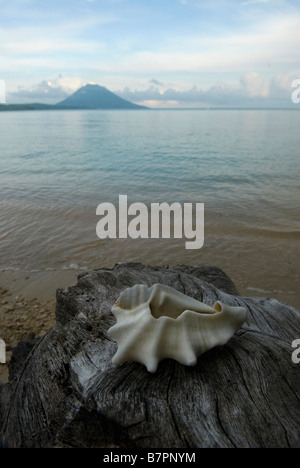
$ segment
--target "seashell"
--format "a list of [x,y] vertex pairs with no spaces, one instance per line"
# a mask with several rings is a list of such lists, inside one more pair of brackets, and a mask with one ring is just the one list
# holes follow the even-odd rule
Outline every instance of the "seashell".
[[111,310],[118,322],[108,330],[108,335],[118,342],[118,349],[112,360],[114,366],[129,361],[135,361],[144,364],[149,372],[155,373],[159,362],[167,357],[187,366],[196,366],[198,356],[216,346],[224,345],[243,324],[246,319],[246,309],[242,307],[234,307],[228,306],[218,301],[211,307],[188,296],[170,287],[160,284],[154,284],[151,288],[141,284],[124,290]]

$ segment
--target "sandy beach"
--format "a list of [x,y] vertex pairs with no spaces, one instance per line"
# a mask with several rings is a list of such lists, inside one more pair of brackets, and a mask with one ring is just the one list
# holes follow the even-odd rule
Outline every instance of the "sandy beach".
[[76,279],[79,271],[66,270],[66,271],[28,273],[24,271],[13,272],[9,271],[0,271],[0,310],[1,338],[6,342],[7,360],[7,364],[0,364],[0,379],[3,383],[8,381],[8,362],[11,360],[12,348],[16,346],[19,341],[26,339],[32,339],[36,337],[42,336],[54,326],[55,320],[56,288],[64,288],[76,283]]

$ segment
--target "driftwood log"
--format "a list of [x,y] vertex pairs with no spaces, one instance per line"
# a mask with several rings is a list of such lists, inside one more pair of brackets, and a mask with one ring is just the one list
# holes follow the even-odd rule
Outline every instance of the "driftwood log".
[[[114,269],[100,269],[80,274],[77,285],[57,291],[56,326],[37,342],[18,345],[11,366],[9,383],[0,387],[0,440],[3,447],[60,447],[181,448],[214,447],[243,448],[300,447],[300,365],[292,362],[292,341],[300,337],[300,312],[274,299],[241,297],[230,279],[217,267],[152,267],[139,264],[117,264]],[[122,290],[141,282],[149,286],[157,282],[168,285],[212,306],[218,299],[230,305],[246,306],[248,315],[247,321],[239,332],[224,346],[212,349],[200,357],[195,367],[186,367],[172,360],[165,360],[160,363],[156,374],[150,374],[142,364],[126,363],[118,367],[112,367],[111,360],[118,346],[108,336],[106,330],[116,322],[110,309]]]

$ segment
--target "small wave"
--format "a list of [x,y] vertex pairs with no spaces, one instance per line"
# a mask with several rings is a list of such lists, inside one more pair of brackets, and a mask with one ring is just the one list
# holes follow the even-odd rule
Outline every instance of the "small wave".
[[252,291],[253,291],[266,294],[272,294],[272,291],[262,289],[249,286],[248,288],[247,286],[247,290]]
[[286,294],[293,295],[297,293],[294,291],[288,291],[278,290],[276,289],[272,291],[249,286],[248,288],[247,286],[247,290],[256,292],[260,293],[269,294]]
[[18,267],[9,266],[11,267],[4,266],[0,266],[0,270],[5,271],[19,271],[22,269]]
[[87,270],[87,267],[81,267],[76,263],[71,263],[68,265],[63,265],[62,269],[65,270]]

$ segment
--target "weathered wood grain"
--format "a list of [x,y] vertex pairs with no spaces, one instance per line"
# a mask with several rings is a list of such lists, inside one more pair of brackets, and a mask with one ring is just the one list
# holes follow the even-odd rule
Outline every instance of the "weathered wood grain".
[[[80,275],[77,285],[57,291],[56,326],[32,346],[23,347],[28,354],[24,362],[20,365],[20,349],[18,365],[11,368],[11,382],[0,387],[0,437],[2,445],[8,447],[123,447],[129,448],[264,447],[300,447],[300,365],[292,362],[292,341],[300,336],[300,313],[293,308],[274,299],[240,297],[230,279],[219,268],[179,266],[175,268],[146,266],[139,264],[117,264],[113,270],[100,269]],[[114,369],[111,364],[111,359],[116,350],[116,343],[108,337],[107,330],[116,321],[109,310],[123,289],[141,282],[149,286],[155,283],[166,284],[212,306],[218,299],[228,304],[246,306],[248,313],[247,321],[239,332],[224,346],[210,350],[199,358],[197,366],[189,368],[171,360],[161,361],[156,374],[149,374],[143,365],[136,363],[126,363]]]

